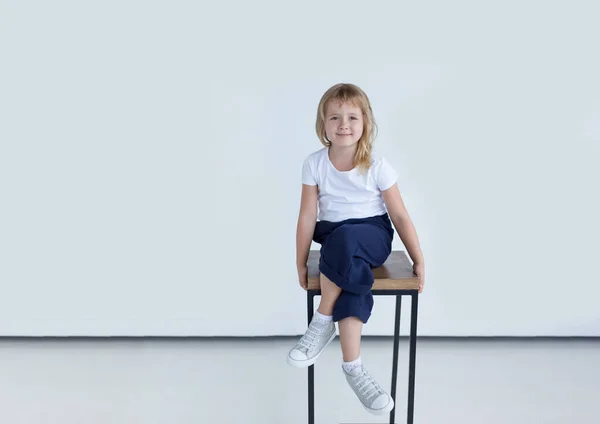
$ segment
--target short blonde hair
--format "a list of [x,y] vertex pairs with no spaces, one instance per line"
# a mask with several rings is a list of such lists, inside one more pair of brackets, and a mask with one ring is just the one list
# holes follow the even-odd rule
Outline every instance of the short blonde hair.
[[364,91],[356,85],[348,83],[339,83],[328,89],[323,95],[319,103],[316,122],[316,132],[320,140],[325,147],[331,147],[331,142],[326,138],[325,123],[325,110],[330,101],[338,101],[351,103],[362,110],[363,118],[363,133],[360,137],[354,159],[354,166],[359,168],[360,173],[364,173],[371,167],[372,145],[376,136],[377,127],[370,102],[368,97]]

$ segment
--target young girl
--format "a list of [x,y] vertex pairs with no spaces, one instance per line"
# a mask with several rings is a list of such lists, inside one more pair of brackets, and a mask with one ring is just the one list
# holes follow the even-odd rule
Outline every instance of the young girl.
[[321,302],[306,332],[288,354],[287,362],[294,367],[307,367],[313,365],[336,334],[335,321],[338,325],[343,359],[342,369],[348,383],[367,411],[379,415],[391,411],[394,406],[393,400],[370,375],[362,364],[360,345],[363,324],[368,322],[373,306],[372,286],[374,279],[371,269],[383,265],[391,252],[394,226],[413,261],[413,270],[420,280],[419,292],[423,291],[424,275],[424,263],[416,232],[399,193],[396,172],[387,160],[372,152],[375,123],[369,99],[360,88],[352,84],[337,84],[325,92],[319,103],[316,124],[316,132],[324,147],[308,156],[303,163],[301,204],[297,227],[297,266],[300,285],[307,290],[307,260],[312,239],[321,245],[319,268],[320,272]]

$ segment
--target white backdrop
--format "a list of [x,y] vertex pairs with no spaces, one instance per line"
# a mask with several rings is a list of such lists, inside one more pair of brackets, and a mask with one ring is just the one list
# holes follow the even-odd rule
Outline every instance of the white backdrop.
[[[420,298],[419,334],[442,336],[600,336],[599,214],[600,76],[598,6],[595,1],[423,2],[285,2],[266,0],[252,2],[110,1],[96,3],[3,1],[0,16],[0,232],[0,335],[175,336],[255,336],[301,334],[306,327],[305,296],[295,277],[295,231],[300,195],[301,164],[305,156],[321,147],[314,131],[317,102],[324,91],[337,82],[353,82],[369,94],[380,130],[374,146],[398,169],[400,189],[419,236],[426,261],[426,290]],[[364,335],[392,334],[393,299],[378,297]],[[402,332],[407,333],[410,301],[404,301]],[[397,235],[393,249],[404,249]]]

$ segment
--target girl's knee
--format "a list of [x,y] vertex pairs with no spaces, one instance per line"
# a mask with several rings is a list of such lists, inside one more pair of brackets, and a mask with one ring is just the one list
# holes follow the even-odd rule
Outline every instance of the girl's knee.
[[356,238],[352,233],[352,229],[351,226],[346,225],[338,228],[329,236],[324,247],[326,253],[348,256],[355,250]]

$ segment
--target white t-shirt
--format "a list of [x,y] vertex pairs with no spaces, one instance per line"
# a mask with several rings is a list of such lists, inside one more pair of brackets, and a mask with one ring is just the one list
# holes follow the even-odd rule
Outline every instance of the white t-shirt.
[[385,214],[387,210],[381,192],[391,187],[397,180],[397,173],[386,159],[372,152],[372,165],[367,173],[361,175],[358,168],[343,172],[336,169],[329,159],[328,148],[324,147],[308,156],[303,163],[302,176],[302,183],[308,185],[318,185],[318,193],[319,220],[337,222],[352,218],[363,218]]

